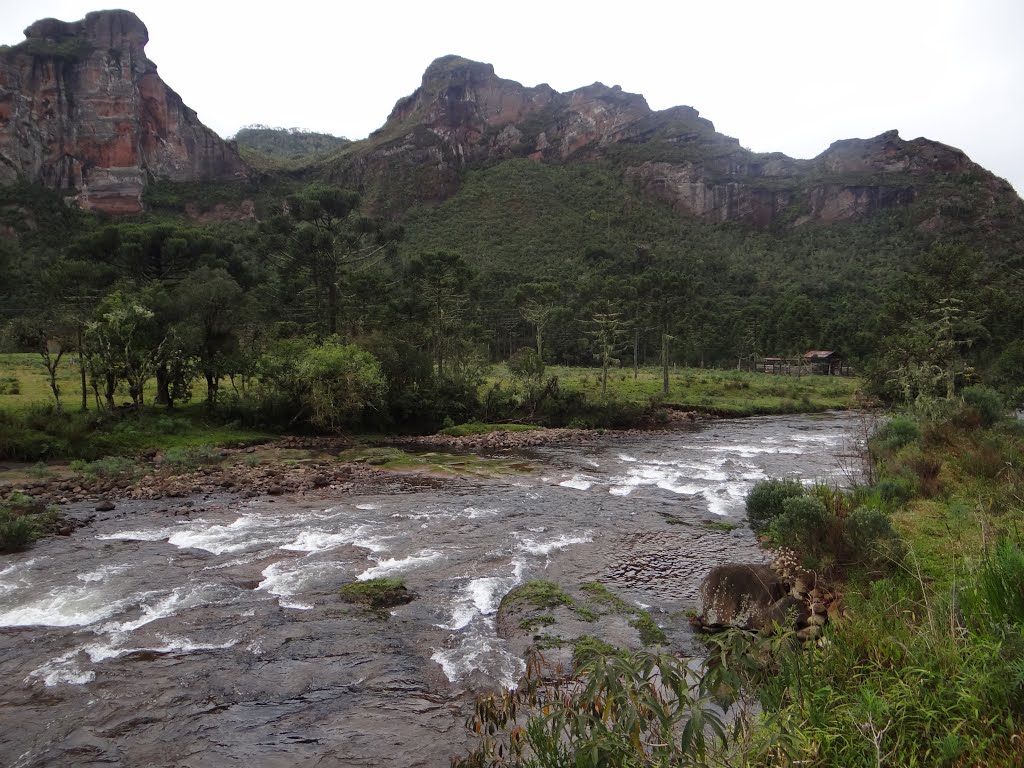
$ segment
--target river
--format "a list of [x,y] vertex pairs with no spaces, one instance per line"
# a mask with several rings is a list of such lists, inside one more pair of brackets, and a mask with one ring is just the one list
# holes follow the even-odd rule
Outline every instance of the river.
[[[151,502],[123,502],[71,536],[42,541],[28,552],[0,557],[0,764],[22,768],[49,766],[445,766],[470,743],[462,724],[473,693],[517,681],[524,665],[495,634],[495,612],[503,594],[525,579],[598,580],[624,598],[647,608],[678,651],[696,650],[682,610],[693,605],[698,582],[715,563],[764,559],[743,519],[743,497],[758,479],[785,475],[844,482],[838,455],[855,431],[852,414],[831,414],[710,421],[687,429],[628,438],[610,435],[582,447],[551,446],[519,453],[535,471],[492,480],[402,477],[370,494],[320,492],[316,497],[197,497],[189,517],[174,517]],[[335,589],[347,581],[400,574],[418,598],[380,617],[339,601]],[[714,521],[740,526],[726,531]]]

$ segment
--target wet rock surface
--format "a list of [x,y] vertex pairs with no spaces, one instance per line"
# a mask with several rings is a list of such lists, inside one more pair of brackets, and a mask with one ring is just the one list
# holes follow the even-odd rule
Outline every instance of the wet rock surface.
[[[753,537],[743,534],[742,496],[760,476],[796,472],[809,479],[837,472],[830,452],[840,448],[849,416],[828,415],[708,423],[697,430],[508,450],[538,470],[508,477],[438,479],[312,458],[296,464],[246,464],[240,447],[230,474],[213,466],[132,488],[103,492],[115,509],[94,512],[98,496],[63,505],[70,519],[93,519],[89,525],[0,560],[0,675],[8,683],[0,693],[0,753],[14,756],[20,766],[85,766],[104,761],[125,765],[188,766],[258,765],[445,766],[470,743],[462,724],[473,694],[516,681],[524,670],[519,643],[533,642],[533,635],[499,637],[497,615],[502,596],[526,580],[544,579],[573,590],[586,581],[597,581],[631,606],[643,607],[666,635],[666,647],[683,653],[697,648],[685,611],[693,606],[699,580],[712,566],[759,556]],[[345,604],[336,592],[345,582],[400,576],[417,599],[380,612]],[[610,613],[594,622],[574,611],[578,629],[628,643],[637,633],[627,620],[619,632]],[[731,531],[708,529],[709,519],[740,526]],[[265,493],[274,484],[285,491],[276,497]]]

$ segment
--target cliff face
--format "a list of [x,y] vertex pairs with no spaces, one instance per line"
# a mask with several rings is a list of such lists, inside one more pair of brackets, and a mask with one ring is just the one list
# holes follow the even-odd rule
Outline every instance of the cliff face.
[[45,18],[26,29],[24,43],[0,50],[0,184],[24,180],[67,192],[85,208],[117,214],[137,213],[142,209],[141,196],[150,176],[184,182],[244,178],[249,171],[233,149],[199,121],[197,115],[160,79],[154,64],[145,57],[148,29],[134,14],[126,11],[104,11],[88,14],[84,20],[72,23]]
[[[838,141],[814,160],[795,160],[779,153],[762,154],[743,149],[737,140],[721,134],[692,107],[681,106],[662,111],[652,111],[642,96],[598,83],[563,94],[545,85],[530,88],[496,76],[492,66],[448,55],[430,64],[417,91],[398,101],[384,126],[373,134],[359,150],[327,171],[332,180],[366,191],[380,209],[398,212],[418,202],[444,199],[457,190],[463,171],[513,157],[527,157],[549,164],[593,159],[613,163],[627,183],[635,184],[645,196],[663,200],[679,212],[713,222],[743,220],[761,228],[779,220],[793,226],[844,221],[880,211],[931,204],[925,189],[935,180],[984,179],[981,205],[995,208],[1001,199],[1021,203],[1010,186],[970,161],[961,151],[923,138],[904,142],[894,130],[873,138]],[[940,205],[922,227],[942,227]]]

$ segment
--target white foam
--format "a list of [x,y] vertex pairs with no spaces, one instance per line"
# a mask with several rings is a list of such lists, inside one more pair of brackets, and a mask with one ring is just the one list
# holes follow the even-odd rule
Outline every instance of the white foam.
[[37,560],[35,558],[19,563],[15,563],[0,570],[0,595],[5,595],[22,588],[30,586],[31,582],[27,577],[27,573],[32,567]]
[[365,580],[377,578],[404,571],[435,561],[444,557],[442,553],[436,550],[427,549],[419,553],[402,558],[391,558],[379,561],[377,565],[370,568],[357,575],[357,580]]
[[301,532],[295,540],[281,546],[284,550],[308,552],[321,552],[344,545],[352,545],[375,552],[387,549],[381,536],[372,535],[371,526],[364,524],[359,524],[341,531],[334,532],[322,530],[308,530]]
[[625,462],[637,462],[638,460],[634,457],[630,455],[624,454],[619,454],[618,457],[619,460]]
[[155,541],[166,540],[177,529],[164,527],[156,529],[143,529],[123,531],[107,534],[99,534],[94,537],[98,540],[116,540],[139,541]]
[[41,680],[47,688],[62,684],[80,685],[92,682],[95,678],[95,671],[83,671],[78,664],[78,657],[81,649],[76,649],[47,662],[29,673],[25,679],[25,683],[31,683],[33,679]]
[[204,650],[220,650],[229,648],[235,645],[238,641],[233,639],[223,643],[197,643],[187,638],[160,636],[163,644],[155,646],[135,647],[128,647],[120,646],[115,643],[109,644],[96,643],[84,646],[81,650],[85,652],[93,663],[99,663],[106,660],[134,653],[149,652],[163,654],[176,654],[187,653]]
[[469,676],[475,671],[480,671],[490,676],[506,688],[514,688],[525,671],[525,662],[517,655],[510,653],[505,643],[494,635],[493,621],[488,620],[477,630],[471,630],[455,636],[453,647],[442,649],[434,647],[431,659],[440,665],[448,680],[455,683]]
[[0,626],[41,626],[62,627],[85,626],[107,619],[151,593],[142,593],[133,597],[112,600],[109,595],[99,589],[87,586],[54,587],[44,596],[20,606],[0,612]]
[[701,492],[703,487],[688,483],[679,485],[669,481],[659,481],[656,485],[658,488],[682,495],[693,495]]
[[118,564],[104,565],[92,571],[77,574],[77,579],[84,582],[102,582],[107,580],[109,576],[119,574],[132,568],[132,564]]
[[326,581],[332,581],[336,579],[338,571],[345,568],[346,564],[333,561],[308,561],[303,559],[273,562],[262,571],[263,580],[257,585],[256,590],[266,592],[277,597],[280,607],[307,610],[313,608],[311,604],[295,599],[295,596]]
[[269,527],[279,527],[272,525],[268,526],[262,517],[251,515],[245,515],[226,525],[190,526],[184,530],[177,530],[168,537],[168,542],[177,548],[200,549],[216,555],[241,552],[258,547],[285,543],[290,535],[286,532],[265,530]]
[[576,475],[569,480],[565,480],[559,483],[560,486],[583,491],[589,490],[593,484],[592,480],[588,479],[584,476],[580,475]]
[[633,486],[628,485],[624,486],[614,486],[609,489],[609,493],[613,495],[620,496],[624,497],[629,495],[635,487]]
[[500,511],[498,508],[484,508],[482,509],[471,506],[464,509],[463,513],[467,515],[469,519],[477,519],[482,517],[498,515]]
[[519,545],[520,550],[529,554],[549,556],[553,551],[560,551],[575,544],[588,543],[592,541],[592,532],[588,531],[572,536],[564,534],[555,539],[544,542],[539,542],[530,538],[523,538]]
[[363,510],[375,510],[379,509],[379,505],[372,503],[360,503],[355,505],[356,509]]
[[143,603],[141,616],[126,621],[109,623],[100,628],[100,632],[117,633],[130,632],[160,619],[175,615],[184,610],[200,605],[205,605],[215,602],[224,597],[223,589],[215,584],[204,584],[197,586],[188,585],[176,588],[170,593],[162,596],[153,603]]

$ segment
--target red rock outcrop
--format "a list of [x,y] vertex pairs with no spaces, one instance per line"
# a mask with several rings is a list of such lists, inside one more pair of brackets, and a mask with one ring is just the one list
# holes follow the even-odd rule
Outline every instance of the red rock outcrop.
[[144,56],[149,34],[144,24],[131,12],[117,10],[90,13],[81,21],[69,23],[53,19],[38,21],[25,30],[25,42],[0,50],[0,184],[23,180],[65,191],[83,207],[115,214],[138,213],[142,207],[142,193],[150,177],[181,181],[199,181],[245,178],[249,171],[233,149],[199,121],[197,115],[160,78],[155,65]]
[[[756,153],[742,147],[737,140],[716,132],[713,124],[688,105],[654,112],[642,96],[598,83],[562,94],[543,84],[532,88],[496,76],[491,65],[447,55],[431,63],[414,93],[398,101],[387,122],[346,159],[327,171],[332,181],[373,193],[370,200],[381,210],[397,213],[418,202],[442,200],[457,191],[464,169],[485,166],[510,157],[527,157],[542,163],[606,160],[647,197],[663,200],[680,213],[713,222],[743,221],[758,227],[834,223],[920,203],[923,190],[936,180],[954,181],[973,175],[989,179],[990,208],[995,209],[997,199],[1017,199],[1009,185],[976,165],[960,150],[923,138],[905,141],[893,130],[872,138],[837,141],[815,159],[797,160],[778,153]],[[938,209],[926,226],[940,229],[945,215]]]

